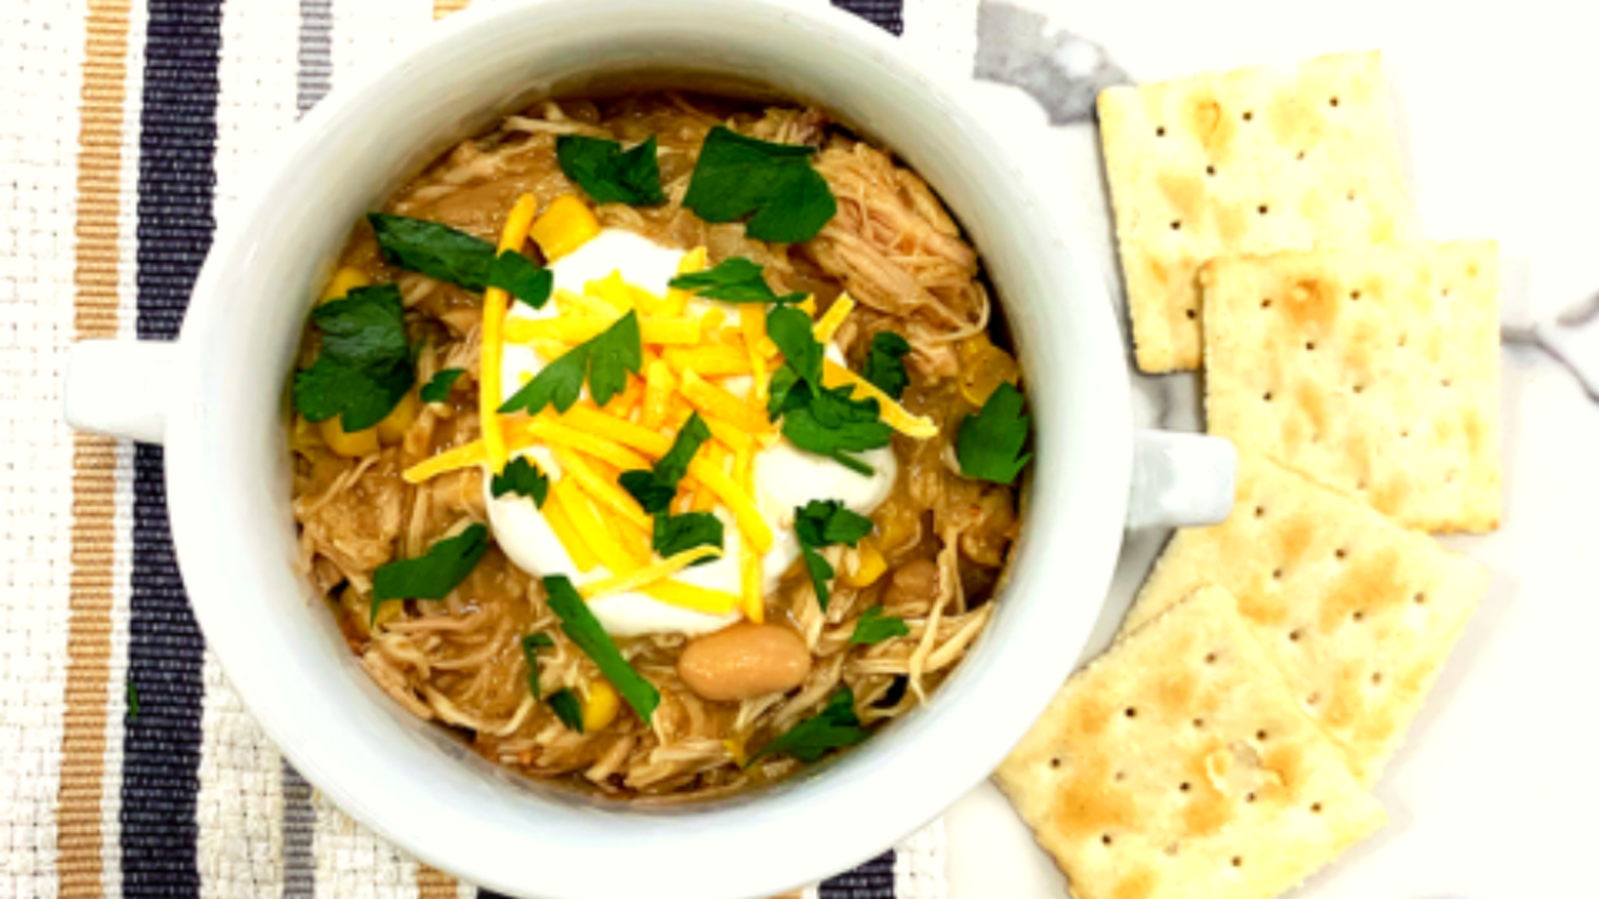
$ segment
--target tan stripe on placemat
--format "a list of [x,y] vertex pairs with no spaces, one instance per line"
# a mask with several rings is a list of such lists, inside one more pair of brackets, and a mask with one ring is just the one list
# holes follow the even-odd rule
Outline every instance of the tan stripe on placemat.
[[448,15],[466,8],[469,4],[471,0],[434,0],[433,14],[435,20],[443,18]]
[[[73,509],[67,673],[58,818],[59,895],[70,898],[102,895],[101,804],[110,648],[115,467],[112,439],[77,433],[74,437]],[[78,338],[115,337],[118,327],[118,218],[120,155],[130,0],[88,0],[78,159],[75,284],[75,330]]]

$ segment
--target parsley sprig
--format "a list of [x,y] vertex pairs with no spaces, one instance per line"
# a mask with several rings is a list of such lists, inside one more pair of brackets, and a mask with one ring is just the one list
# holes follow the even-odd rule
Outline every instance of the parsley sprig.
[[883,330],[876,333],[873,337],[862,372],[864,378],[896,401],[900,400],[909,384],[909,378],[905,368],[904,357],[911,352],[911,346],[904,337],[892,331]]
[[489,545],[488,530],[483,524],[474,523],[456,536],[438,540],[420,557],[387,563],[377,568],[373,576],[373,593],[371,601],[371,620],[375,621],[379,607],[384,602],[396,599],[440,600],[444,598],[470,574],[487,551]]
[[415,366],[405,327],[403,306],[397,286],[389,284],[353,289],[344,298],[328,302],[314,309],[311,321],[321,335],[320,353],[310,367],[296,373],[292,390],[296,408],[311,422],[320,422],[340,415],[343,430],[353,433],[373,426],[387,416],[411,388],[415,379]]
[[549,481],[547,476],[524,456],[517,456],[509,461],[500,473],[493,475],[491,482],[491,495],[497,499],[507,494],[513,494],[533,499],[537,508],[542,508],[549,490]]
[[813,146],[772,143],[741,135],[722,125],[711,128],[697,161],[683,205],[709,223],[723,223],[748,218],[746,233],[757,240],[786,243],[806,241],[815,236],[837,212],[837,204],[825,179],[810,166]]
[[871,645],[893,638],[907,636],[910,632],[908,625],[900,618],[892,616],[884,616],[882,605],[874,605],[866,610],[857,621],[856,626],[849,640],[850,644]]
[[892,429],[881,421],[878,403],[872,399],[854,400],[849,384],[830,389],[823,384],[824,348],[814,337],[810,318],[796,309],[780,306],[769,311],[767,322],[768,334],[784,354],[785,363],[771,379],[768,413],[772,419],[782,418],[782,434],[800,449],[831,458],[859,474],[871,476],[873,468],[851,454],[887,446],[892,438]]
[[561,621],[562,630],[595,664],[603,675],[635,711],[646,725],[650,724],[653,713],[661,699],[656,688],[633,669],[567,577],[553,574],[543,579],[549,606]]
[[602,406],[625,387],[628,372],[638,373],[642,365],[642,348],[637,312],[630,311],[603,332],[588,341],[573,348],[544,368],[500,407],[500,413],[524,411],[534,415],[553,402],[559,412],[564,413],[580,398],[585,375],[595,402]]
[[748,759],[745,768],[767,755],[783,753],[807,763],[816,761],[830,750],[858,745],[869,736],[855,713],[853,692],[847,687],[842,687],[832,696],[824,709],[817,715],[800,723],[785,733],[769,742]]
[[831,564],[821,555],[820,550],[833,545],[846,544],[853,547],[872,531],[873,525],[869,519],[846,508],[842,502],[813,500],[803,507],[796,508],[794,524],[801,548],[802,557],[816,593],[820,609],[826,611],[830,598],[829,584],[835,573]]
[[581,702],[571,689],[563,687],[550,696],[548,703],[558,718],[567,729],[578,734],[584,733],[583,713]]
[[730,257],[709,270],[675,276],[670,281],[668,287],[696,292],[699,297],[733,303],[772,303],[777,304],[796,303],[804,300],[805,294],[797,292],[780,295],[776,294],[765,280],[761,266],[744,257]]
[[648,470],[642,469],[626,471],[619,476],[619,484],[632,495],[646,512],[656,515],[666,511],[693,459],[702,445],[711,437],[711,431],[696,411],[689,418],[678,432],[669,450]]
[[662,190],[657,159],[657,141],[653,135],[644,142],[624,152],[618,141],[574,135],[562,135],[557,138],[557,159],[564,174],[582,188],[597,203],[623,203],[635,206],[655,206],[664,203],[667,198]]
[[956,454],[963,475],[1002,484],[1012,484],[1030,460],[1032,454],[1022,452],[1028,437],[1030,418],[1023,413],[1024,401],[1021,392],[1010,383],[1002,383],[989,397],[979,413],[967,417],[960,424],[956,442]]
[[383,256],[390,264],[480,293],[491,286],[499,287],[535,308],[542,307],[548,299],[553,282],[552,274],[515,250],[498,252],[494,244],[442,223],[384,213],[370,213],[368,217]]
[[554,639],[548,634],[535,632],[524,636],[521,641],[521,648],[528,671],[528,681],[532,694],[536,700],[542,700],[542,692],[540,680],[540,669],[537,659],[537,651],[542,648],[551,648],[555,646]]
[[455,368],[449,368],[438,371],[420,391],[421,400],[428,403],[443,402],[447,400],[455,382],[465,373],[465,369]]

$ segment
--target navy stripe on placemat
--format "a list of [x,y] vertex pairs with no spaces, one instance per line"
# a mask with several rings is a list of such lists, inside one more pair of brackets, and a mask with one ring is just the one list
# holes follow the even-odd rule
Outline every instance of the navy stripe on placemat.
[[[196,806],[202,737],[204,643],[190,609],[176,565],[168,521],[161,448],[139,444],[134,458],[134,515],[129,674],[140,694],[140,715],[129,720],[125,729],[121,813],[123,895],[180,899],[199,895]],[[150,0],[141,119],[137,220],[137,333],[142,340],[176,338],[191,290],[212,238],[221,0]]]
[[892,899],[895,895],[895,853],[891,850],[852,870],[824,881],[820,884],[819,893],[821,899]]
[[831,0],[834,6],[848,11],[898,36],[903,33],[903,0]]

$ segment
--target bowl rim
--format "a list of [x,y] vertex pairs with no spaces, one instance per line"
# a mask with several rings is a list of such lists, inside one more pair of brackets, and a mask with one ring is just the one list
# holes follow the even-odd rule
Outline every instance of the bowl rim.
[[[971,679],[953,678],[935,694],[935,702],[897,726],[911,735],[871,742],[849,754],[872,761],[825,767],[786,795],[807,791],[808,803],[790,811],[798,818],[870,807],[837,833],[815,833],[793,857],[762,866],[734,864],[683,889],[647,880],[629,864],[583,875],[546,868],[537,884],[528,884],[517,860],[493,857],[505,844],[472,832],[473,821],[439,800],[422,809],[401,807],[365,781],[339,749],[307,733],[239,642],[252,637],[227,621],[226,579],[211,560],[227,556],[230,545],[215,500],[215,464],[204,452],[206,431],[218,425],[194,386],[182,387],[167,421],[168,500],[176,550],[197,617],[229,678],[252,715],[295,767],[341,808],[412,855],[478,885],[513,894],[536,888],[545,899],[632,895],[644,885],[659,897],[725,897],[767,895],[807,884],[865,860],[931,819],[993,769],[1030,725],[1072,666],[1104,599],[1119,550],[1131,468],[1131,391],[1115,318],[1094,261],[1079,250],[1073,262],[1085,271],[1075,278],[1094,295],[1074,298],[1083,327],[1109,346],[1091,359],[1104,401],[1086,413],[1099,430],[1098,481],[1073,498],[1085,522],[1080,556],[1090,562],[1072,573],[1081,608],[1052,614],[1082,637],[1075,645],[1056,644],[1057,657],[1038,656],[1043,681],[1026,682],[1016,661],[1004,669],[1016,694],[998,699],[1009,706],[1000,720],[972,730],[964,719],[978,720]],[[434,33],[329,95],[295,127],[254,195],[218,231],[196,286],[178,345],[179,385],[195,385],[205,369],[205,335],[225,327],[226,310],[218,301],[232,259],[247,252],[247,230],[274,206],[274,185],[291,175],[294,162],[373,92],[384,92],[383,74],[423,63],[427,56],[516,16],[552,10],[560,0],[519,0],[472,9],[435,26]],[[914,72],[933,105],[943,107],[956,122],[982,122],[962,93],[927,70],[927,64],[885,32],[840,10],[788,0],[677,0],[680,10],[727,14],[731,4],[780,13],[798,28],[813,29],[872,58],[883,71]],[[909,752],[911,738],[958,741],[962,760],[934,783],[914,785],[890,763]],[[1046,233],[1038,244],[1071,258],[1075,222],[1052,217],[1046,209],[1032,216]],[[751,811],[776,794],[762,794],[731,808],[783,840],[799,833],[795,822]],[[601,15],[651,0],[586,0],[584,16]],[[1009,159],[997,138],[980,135],[972,139],[997,158]],[[675,859],[669,850],[652,844],[638,849],[657,862]],[[723,810],[689,807],[677,820],[717,816]],[[1030,179],[1012,162],[1010,172],[1023,187]],[[1042,641],[1018,626],[1012,639]],[[452,832],[441,840],[437,831],[442,820]],[[700,837],[716,831],[709,826],[692,828]]]

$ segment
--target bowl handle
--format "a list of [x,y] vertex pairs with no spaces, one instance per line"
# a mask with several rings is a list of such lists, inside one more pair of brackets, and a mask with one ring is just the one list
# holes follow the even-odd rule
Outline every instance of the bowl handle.
[[63,394],[66,421],[72,428],[157,444],[163,443],[167,404],[173,394],[171,379],[177,352],[176,342],[149,341],[89,340],[76,343],[69,350]]
[[1146,430],[1134,434],[1134,465],[1127,521],[1128,529],[1218,524],[1227,518],[1233,505],[1236,464],[1236,452],[1232,443],[1223,438],[1194,434]]

